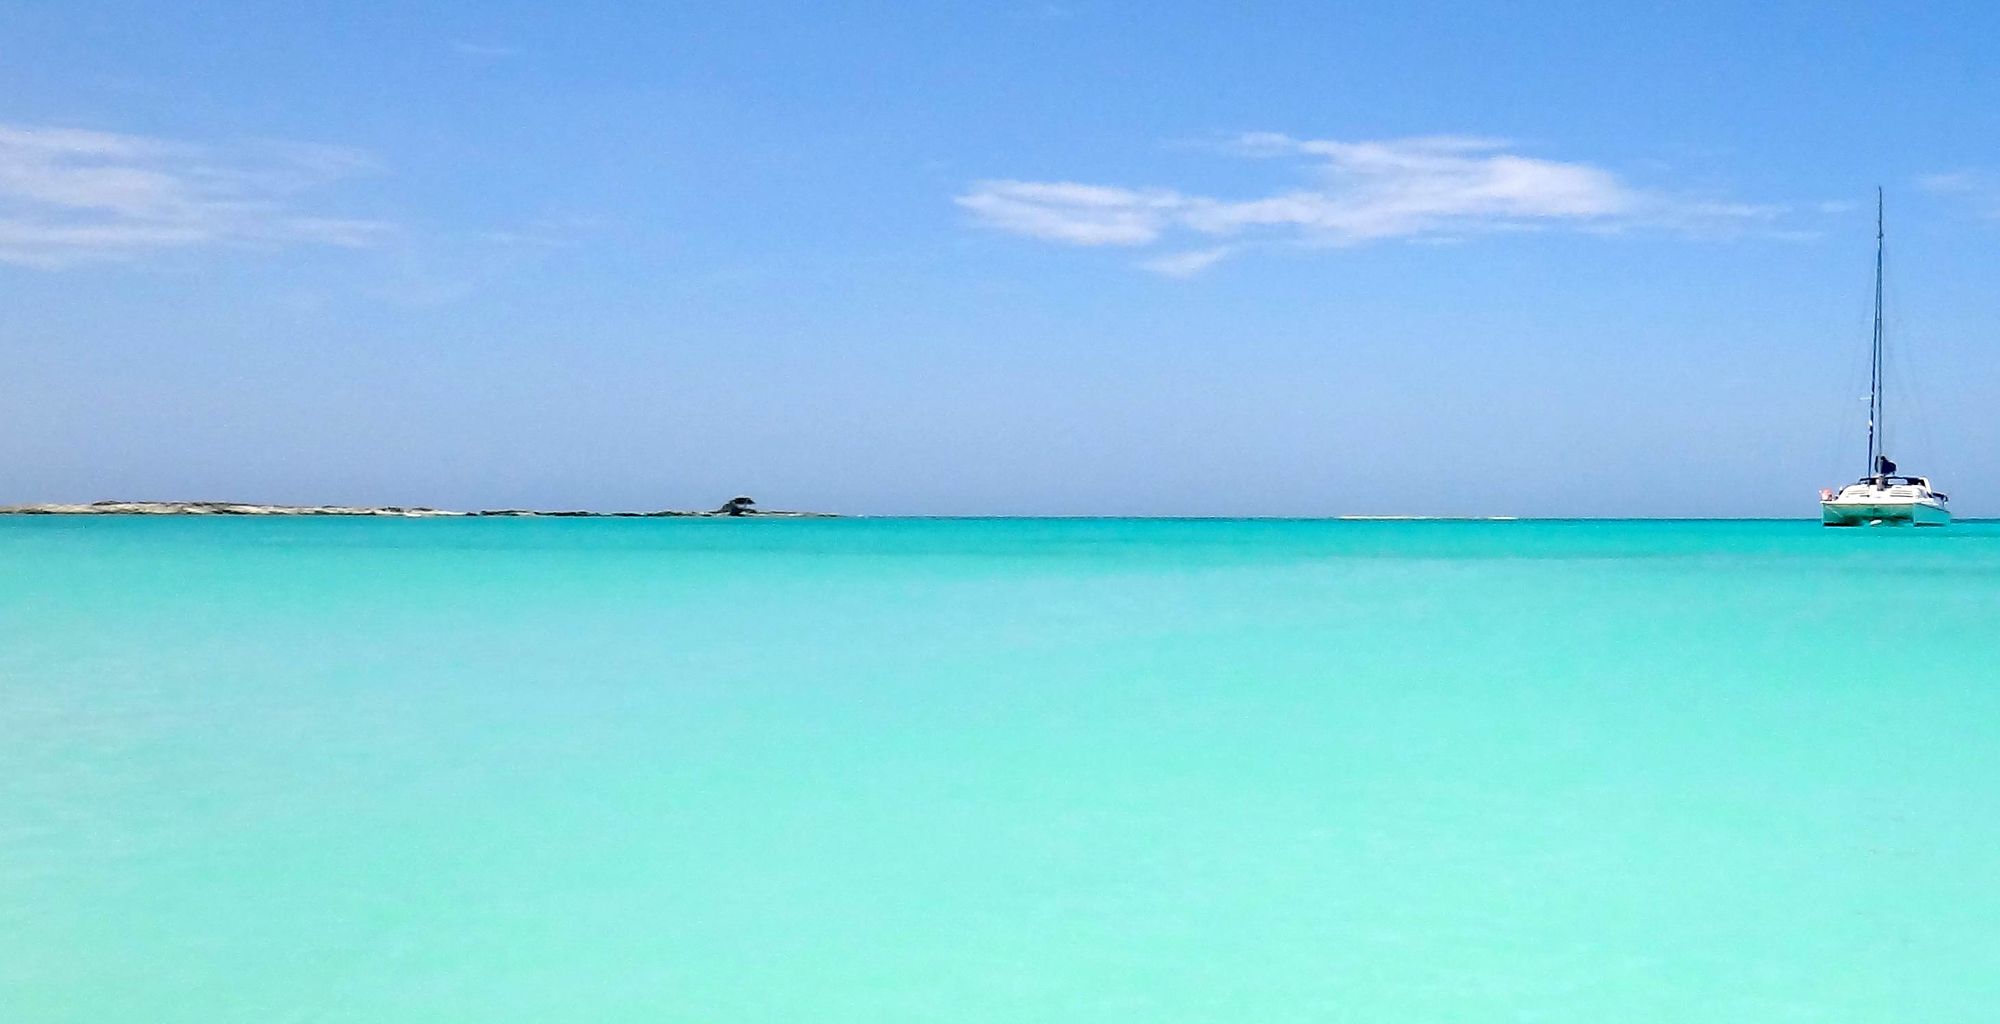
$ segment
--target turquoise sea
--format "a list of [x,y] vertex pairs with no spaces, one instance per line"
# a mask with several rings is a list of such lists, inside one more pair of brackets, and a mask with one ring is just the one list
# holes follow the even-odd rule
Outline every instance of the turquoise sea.
[[804,521],[186,519],[0,518],[0,1020],[13,1024],[277,1024],[281,1022],[1035,1022],[1988,1022],[2000,1006],[2000,526],[1836,532],[1801,522]]

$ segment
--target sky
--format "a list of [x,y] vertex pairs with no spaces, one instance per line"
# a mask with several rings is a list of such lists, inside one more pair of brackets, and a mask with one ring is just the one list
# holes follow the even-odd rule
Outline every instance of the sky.
[[1888,208],[1888,454],[1951,493],[1959,516],[2000,515],[2000,135],[2000,7],[1968,3],[996,3],[990,4],[0,3],[0,503],[136,499],[620,509],[711,506],[743,493],[767,505],[865,514],[1230,515],[1816,516],[1817,491],[1863,472],[1876,186]]

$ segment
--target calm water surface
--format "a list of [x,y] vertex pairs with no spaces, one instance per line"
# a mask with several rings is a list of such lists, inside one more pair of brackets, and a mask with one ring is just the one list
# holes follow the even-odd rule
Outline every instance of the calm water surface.
[[0,518],[0,1021],[159,1024],[629,1021],[808,1022],[1986,1022],[2000,998],[2000,526],[1839,533],[1802,523],[1383,523],[1107,521],[192,520]]

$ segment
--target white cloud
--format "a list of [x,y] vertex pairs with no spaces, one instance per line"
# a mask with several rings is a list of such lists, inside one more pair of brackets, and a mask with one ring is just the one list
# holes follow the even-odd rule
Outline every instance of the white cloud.
[[535,218],[517,227],[487,230],[479,233],[478,238],[501,247],[561,248],[578,244],[585,236],[603,231],[607,223],[601,218],[582,216],[544,216]]
[[1921,175],[1916,179],[1919,187],[1925,190],[1942,194],[1960,193],[1978,187],[1978,176],[1969,171],[1954,171]]
[[74,129],[0,124],[0,262],[51,268],[95,261],[133,258],[162,251],[237,245],[320,245],[356,247],[372,244],[392,232],[391,226],[379,221],[331,216],[297,208],[299,195],[375,168],[367,156],[346,148],[294,143],[252,143],[219,148],[140,136]]
[[1164,255],[1143,262],[1139,265],[1144,269],[1167,277],[1184,278],[1194,276],[1231,255],[1234,251],[1233,247],[1224,246],[1205,249],[1183,251]]
[[2000,219],[2000,176],[1975,171],[1961,170],[1950,172],[1924,175],[1917,178],[1917,187],[1934,194],[1957,199],[1967,203],[1982,217]]
[[972,192],[957,197],[956,202],[985,223],[1018,234],[1081,245],[1133,245],[1154,242],[1187,200],[1176,193],[1161,190],[1141,191],[1059,182],[988,181],[979,183]]
[[518,47],[494,43],[460,40],[452,40],[451,47],[454,51],[467,56],[492,59],[498,59],[516,56],[521,52]]
[[1226,149],[1240,157],[1295,160],[1303,165],[1308,182],[1290,190],[1247,198],[1220,198],[1164,189],[1136,189],[1070,182],[980,180],[954,200],[981,224],[1004,231],[1069,244],[1143,247],[1189,235],[1233,241],[1231,246],[1168,254],[1140,264],[1147,269],[1183,277],[1197,273],[1252,241],[1343,246],[1393,239],[1421,240],[1460,239],[1477,232],[1563,228],[1603,233],[1646,228],[1692,234],[1730,233],[1777,218],[1780,207],[1697,200],[1632,186],[1610,171],[1593,165],[1522,156],[1502,140],[1461,136],[1431,136],[1375,141],[1302,140],[1274,132],[1238,136]]

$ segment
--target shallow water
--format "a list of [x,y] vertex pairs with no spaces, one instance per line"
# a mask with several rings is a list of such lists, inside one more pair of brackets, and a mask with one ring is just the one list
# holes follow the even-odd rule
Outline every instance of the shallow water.
[[39,1022],[797,1021],[1972,1022],[2000,1001],[2000,527],[1966,523],[1941,531],[1827,531],[1806,522],[749,521],[112,519],[0,518],[0,1021]]

